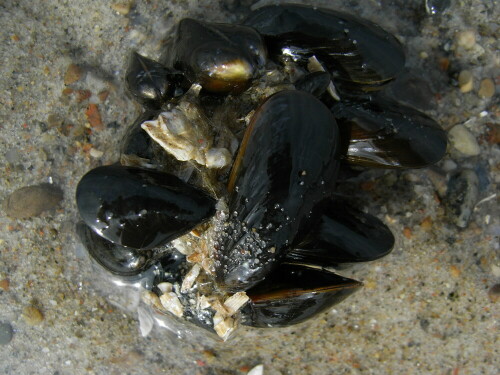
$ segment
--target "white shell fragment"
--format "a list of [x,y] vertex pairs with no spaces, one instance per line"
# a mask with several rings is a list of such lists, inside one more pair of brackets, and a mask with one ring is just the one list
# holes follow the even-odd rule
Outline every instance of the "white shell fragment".
[[235,313],[248,302],[249,298],[246,294],[245,292],[237,292],[226,300],[224,303],[224,306],[230,315],[233,315]]
[[[157,119],[144,122],[141,126],[158,144],[179,161],[195,161],[199,164],[209,168],[222,168],[227,166],[231,163],[232,156],[228,149],[223,147],[213,147],[214,139],[208,120],[199,106],[193,102],[186,99],[182,101],[175,107],[167,111],[160,113]],[[187,93],[185,97],[196,99],[197,94],[195,87]]]
[[168,282],[162,282],[157,285],[157,288],[160,289],[161,292],[164,293],[172,292],[173,290],[173,284],[172,284]]
[[163,310],[164,309],[159,297],[153,292],[148,290],[147,290],[142,293],[142,299],[146,304],[155,308],[159,310]]
[[227,340],[236,327],[236,323],[234,319],[230,317],[224,317],[221,313],[216,313],[213,319],[214,325],[214,329],[220,338],[221,337],[225,342]]
[[250,370],[247,374],[248,375],[263,375],[264,373],[264,365],[260,364]]
[[147,337],[152,330],[152,329],[154,325],[154,321],[151,315],[147,310],[140,306],[139,306],[137,310],[139,323],[139,327],[141,334],[143,337]]
[[175,293],[173,292],[168,292],[163,294],[159,297],[162,305],[164,309],[178,317],[182,317],[184,313],[184,309],[179,299]]
[[174,156],[178,161],[187,161],[194,160],[200,164],[205,165],[205,152],[210,146],[211,140],[206,137],[196,124],[190,121],[181,110],[175,108],[170,111],[161,113],[156,120],[146,121],[141,126],[146,132],[168,152]]
[[185,293],[191,289],[195,282],[195,281],[199,274],[201,270],[201,266],[199,264],[195,264],[188,272],[185,276],[182,283],[181,289],[181,293]]
[[232,157],[230,151],[225,148],[212,148],[205,152],[206,163],[205,163],[208,168],[222,168],[230,164]]

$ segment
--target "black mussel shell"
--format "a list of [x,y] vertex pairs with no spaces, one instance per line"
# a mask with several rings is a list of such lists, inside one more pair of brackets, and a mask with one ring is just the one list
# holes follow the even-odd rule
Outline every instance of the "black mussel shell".
[[374,23],[337,11],[298,5],[264,6],[251,13],[244,22],[245,25],[253,27],[264,36],[269,52],[270,57],[275,59],[290,58],[305,65],[309,57],[316,56],[335,77],[335,81],[341,89],[364,91],[371,91],[380,89],[381,85],[392,80],[404,68],[405,60],[403,48],[397,39]]
[[133,51],[126,75],[126,79],[127,87],[136,100],[147,107],[158,108],[168,99],[174,96],[181,85],[183,78],[182,74],[171,70],[159,63],[143,56]]
[[180,21],[177,27],[175,36],[165,54],[163,60],[167,65],[185,72],[192,83],[199,83],[207,91],[218,93],[238,93],[247,88],[259,69],[266,63],[266,50],[261,37],[254,29],[245,26],[217,23],[210,23],[187,18]]
[[331,81],[331,77],[329,73],[320,71],[311,73],[305,75],[295,82],[294,83],[295,89],[307,92],[319,98],[324,94],[328,87]]
[[308,232],[297,236],[300,240],[287,254],[285,260],[287,262],[311,264],[322,267],[336,267],[343,264],[372,261],[380,258],[390,253],[394,245],[394,236],[387,226],[377,218],[361,211],[336,197],[320,203],[318,210],[322,211],[319,222],[314,225]]
[[334,117],[320,101],[310,94],[299,91],[281,91],[267,99],[256,111],[245,133],[229,179],[229,221],[218,241],[217,262],[217,279],[220,287],[229,291],[246,290],[265,278],[284,256],[285,250],[292,242],[300,227],[304,225],[312,208],[319,202],[331,194],[337,173],[338,130]]
[[299,265],[281,264],[261,283],[250,289],[246,292],[250,299],[249,303],[242,309],[242,323],[249,326],[265,328],[266,327],[284,327],[302,322],[324,311],[342,301],[361,287],[362,283],[355,280],[342,277],[334,273],[325,270],[305,267]]
[[99,236],[84,223],[80,221],[76,227],[76,232],[85,248],[93,259],[108,271],[116,275],[123,276],[132,276],[136,275],[150,267],[155,261],[151,250],[142,251],[122,246],[111,242]]
[[153,150],[155,142],[141,127],[141,123],[157,118],[160,112],[159,110],[147,110],[139,115],[137,119],[128,128],[122,141],[120,149],[120,153],[122,157],[134,158],[138,161],[141,160],[146,163],[152,161],[155,156]]
[[97,233],[108,240],[120,245],[140,249],[148,249],[159,246],[187,232],[213,215],[215,211],[215,201],[210,196],[172,175],[145,169],[113,165],[95,168],[82,177],[78,185],[76,193],[77,205],[82,219]]
[[347,161],[354,164],[368,167],[389,168],[421,168],[436,163],[445,155],[447,146],[447,134],[432,118],[410,107],[382,98],[377,98],[371,101],[355,102],[346,101],[337,103],[331,108],[339,124],[339,128],[342,135],[341,139],[346,141],[342,148],[345,153]]

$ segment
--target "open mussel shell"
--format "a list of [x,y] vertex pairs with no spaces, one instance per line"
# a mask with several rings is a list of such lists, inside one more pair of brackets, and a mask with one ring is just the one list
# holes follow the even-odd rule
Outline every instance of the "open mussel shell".
[[276,266],[295,237],[300,227],[304,225],[312,208],[319,202],[331,194],[337,173],[338,130],[334,117],[320,101],[310,94],[299,91],[281,91],[267,99],[256,111],[250,122],[240,146],[229,180],[229,219],[226,226],[218,235],[215,257],[216,257],[217,280],[221,288],[230,291],[246,290],[259,282]]
[[159,246],[174,239],[190,230],[212,216],[215,211],[215,201],[205,193],[172,175],[151,170],[139,168],[113,165],[95,168],[82,177],[78,185],[76,193],[77,206],[81,217],[97,234],[116,244],[138,249],[148,249]]
[[253,27],[264,36],[269,52],[270,57],[276,59],[291,59],[306,66],[308,58],[315,56],[335,77],[336,85],[347,90],[371,91],[380,89],[383,84],[392,80],[404,68],[405,60],[403,48],[397,39],[374,23],[337,11],[298,5],[283,5],[275,6],[271,5],[257,9],[248,16],[243,24]]
[[216,23],[211,23],[185,18],[179,22],[175,34],[162,59],[166,65],[185,72],[192,83],[199,83],[207,91],[218,93],[238,93],[247,88],[259,69],[266,63],[266,50],[261,37],[254,29],[245,26]]
[[328,309],[334,305],[342,301],[361,287],[362,283],[351,279],[345,278],[327,270],[310,268],[299,265],[281,264],[262,282],[246,292],[251,299],[242,311],[242,323],[249,326],[265,328],[266,327],[284,327],[302,322]]
[[180,72],[176,72],[151,59],[145,57],[133,51],[126,75],[126,81],[127,87],[131,94],[135,97],[137,101],[146,106],[152,108],[158,108],[168,99],[174,96],[179,89],[184,79]]
[[99,264],[107,270],[112,273],[119,276],[134,276],[149,268],[155,261],[153,251],[149,250],[138,250],[115,244],[99,236],[83,222],[79,222],[76,226],[76,232],[82,243],[91,257]]
[[285,262],[312,264],[321,267],[335,267],[352,263],[372,261],[387,255],[393,248],[395,239],[389,228],[377,218],[358,209],[336,197],[320,203],[322,213],[318,222],[306,233],[297,235],[301,240],[286,254]]
[[368,167],[389,168],[422,168],[437,162],[445,155],[447,146],[447,134],[432,118],[410,107],[380,97],[369,101],[354,102],[346,101],[335,104],[331,109],[337,119],[344,143],[342,146],[343,152],[347,161],[354,164]]

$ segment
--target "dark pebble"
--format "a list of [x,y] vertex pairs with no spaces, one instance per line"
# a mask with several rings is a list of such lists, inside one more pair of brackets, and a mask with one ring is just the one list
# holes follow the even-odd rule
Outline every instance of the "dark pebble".
[[43,212],[55,208],[63,198],[63,191],[58,187],[47,183],[45,184],[35,185],[21,188],[13,192],[6,200],[4,204],[4,208],[7,215],[12,218],[22,219],[40,215]]
[[466,228],[469,222],[478,199],[478,188],[479,182],[478,177],[474,171],[469,169],[465,169],[457,173],[451,177],[448,183],[447,193],[444,201],[448,216],[452,222],[461,228]]
[[451,0],[425,0],[425,4],[426,10],[427,13],[433,15],[439,14],[443,12],[450,6],[451,2]]
[[498,302],[500,299],[500,284],[495,284],[489,289],[488,293],[489,299],[490,297],[491,302]]
[[0,322],[0,345],[5,345],[9,344],[12,339],[13,335],[13,329],[10,323]]

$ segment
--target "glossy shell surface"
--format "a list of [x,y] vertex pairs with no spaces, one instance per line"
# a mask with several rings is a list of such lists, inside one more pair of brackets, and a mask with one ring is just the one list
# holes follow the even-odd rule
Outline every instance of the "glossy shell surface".
[[150,170],[131,167],[115,166],[105,166],[94,169],[85,175],[78,185],[76,195],[77,203],[81,217],[94,231],[111,242],[125,246],[140,249],[147,249],[162,245],[187,232],[213,215],[215,201],[205,193],[196,189],[174,176]]
[[307,222],[309,213],[316,203],[332,193],[338,167],[338,131],[336,122],[330,111],[317,99],[308,93],[297,91],[282,91],[270,97],[256,111],[246,131],[229,179],[229,210],[232,224],[222,236],[217,255],[217,277],[222,288],[229,290],[245,290],[262,280],[283,257],[287,248],[292,242],[300,227]]

